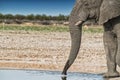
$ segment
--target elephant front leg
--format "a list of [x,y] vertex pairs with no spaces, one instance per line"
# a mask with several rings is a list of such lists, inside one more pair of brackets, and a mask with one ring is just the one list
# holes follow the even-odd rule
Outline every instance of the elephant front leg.
[[112,32],[111,28],[112,27],[107,25],[105,26],[104,27],[105,31],[104,29],[104,38],[103,36],[104,40],[104,44],[106,55],[107,60],[107,64],[108,72],[106,74],[105,73],[103,77],[108,78],[114,77],[118,77],[119,75],[119,74],[116,69],[117,64],[116,66],[116,60],[117,46],[117,41],[114,33]]
[[118,22],[115,26],[115,28],[117,36],[117,41],[118,47],[116,57],[116,62],[119,67],[120,67],[120,17],[118,21]]

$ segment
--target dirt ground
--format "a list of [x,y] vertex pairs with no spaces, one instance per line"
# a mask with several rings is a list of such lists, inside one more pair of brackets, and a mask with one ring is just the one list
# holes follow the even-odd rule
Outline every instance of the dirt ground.
[[[50,70],[57,70],[62,71],[62,70],[67,59],[69,54],[71,41],[70,42],[70,37],[69,32],[34,32],[16,31],[0,31],[0,68],[7,68],[26,69],[31,69]],[[106,64],[106,59],[103,44],[103,34],[101,33],[94,33],[96,34],[90,33],[83,33],[82,40],[81,48],[80,51],[76,60],[69,70],[70,71],[82,72],[87,73],[103,73],[107,71]]]

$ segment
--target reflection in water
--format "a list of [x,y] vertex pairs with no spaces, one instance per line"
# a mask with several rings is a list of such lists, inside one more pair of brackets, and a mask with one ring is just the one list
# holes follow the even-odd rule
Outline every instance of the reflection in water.
[[61,77],[62,80],[67,80],[67,77]]
[[68,73],[68,75],[66,76],[61,76],[61,80],[104,80],[102,76],[103,75],[92,74],[78,73]]
[[61,79],[61,72],[57,71],[47,71],[33,70],[0,70],[0,80],[10,80],[8,79],[15,80],[104,80],[102,77],[102,75],[92,74],[78,73],[68,73],[67,77],[62,77]]
[[104,78],[104,80],[109,80],[109,78]]
[[[103,80],[111,80],[113,78],[102,78],[104,79],[100,79]],[[61,80],[67,80],[67,77],[61,77]],[[117,80],[119,79],[115,79],[113,80]],[[96,80],[96,79],[95,78],[95,80]]]
[[[61,77],[61,80],[67,80],[67,77]],[[100,79],[103,80],[110,80],[112,78],[102,78],[104,79]]]
[[[104,78],[104,80],[112,80],[114,78]],[[115,79],[113,80],[117,80],[119,79]]]

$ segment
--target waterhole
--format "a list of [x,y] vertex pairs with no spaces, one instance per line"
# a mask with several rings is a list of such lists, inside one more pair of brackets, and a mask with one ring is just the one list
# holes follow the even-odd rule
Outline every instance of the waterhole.
[[102,75],[92,74],[81,73],[69,72],[66,78],[61,78],[61,72],[57,71],[49,71],[35,70],[9,70],[1,69],[0,72],[0,80],[104,80],[102,77]]

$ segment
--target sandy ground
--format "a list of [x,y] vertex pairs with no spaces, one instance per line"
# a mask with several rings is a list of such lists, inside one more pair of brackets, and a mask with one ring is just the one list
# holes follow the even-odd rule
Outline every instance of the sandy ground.
[[[50,70],[57,70],[62,71],[62,70],[67,59],[69,54],[71,41],[70,42],[70,37],[69,32],[32,32],[16,31],[18,32],[12,31],[0,31],[0,67],[3,68],[8,68],[27,69],[31,69]],[[101,33],[94,33],[96,34],[90,33],[83,33],[82,40],[81,48],[77,58],[73,65],[72,66],[69,70],[70,71],[82,72],[87,73],[103,73],[107,71],[106,64],[106,59],[103,44],[103,40],[102,38],[103,34]]]

